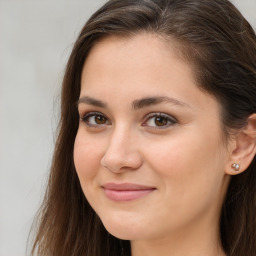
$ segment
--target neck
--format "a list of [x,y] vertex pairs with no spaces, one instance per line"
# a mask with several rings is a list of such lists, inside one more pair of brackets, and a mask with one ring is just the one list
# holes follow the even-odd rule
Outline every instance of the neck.
[[149,237],[144,240],[137,240],[131,241],[131,248],[132,256],[142,256],[140,255],[149,256],[188,256],[226,256],[225,252],[223,251],[220,239],[219,218],[224,197],[229,181],[229,179],[226,179],[223,188],[221,199],[216,204],[212,204],[207,210],[188,224],[188,223],[178,230],[174,230],[170,233],[163,236],[159,235],[156,237]]
[[226,256],[221,246],[219,239],[219,232],[218,228],[214,228],[214,225],[210,225],[207,227],[198,227],[195,229],[188,227],[182,231],[171,234],[160,239],[155,239],[141,240],[131,241],[132,256],[139,256],[143,255],[148,256],[185,256],[183,255],[190,256]]

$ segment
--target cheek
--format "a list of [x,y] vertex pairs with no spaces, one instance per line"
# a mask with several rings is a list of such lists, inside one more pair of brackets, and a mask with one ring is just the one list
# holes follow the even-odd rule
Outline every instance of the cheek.
[[222,191],[224,173],[222,169],[224,160],[220,161],[220,154],[221,146],[217,144],[215,140],[206,140],[200,136],[195,136],[192,138],[179,138],[159,143],[156,151],[156,147],[147,147],[147,159],[149,159],[150,169],[154,171],[155,177],[157,177],[159,187],[161,188],[161,194],[162,200],[160,200],[156,207],[159,211],[160,218],[166,218],[166,215],[171,216],[177,221],[175,225],[170,218],[168,223],[175,226],[178,223],[187,224],[192,219],[208,211],[214,211],[218,208],[218,204],[222,198]]
[[216,179],[220,183],[223,176],[224,159],[220,159],[224,148],[219,143],[217,138],[211,138],[201,133],[197,137],[195,133],[186,136],[178,136],[169,140],[163,141],[155,145],[149,145],[147,148],[147,154],[151,168],[157,172],[168,191],[174,192],[181,196],[189,192],[201,190],[202,193],[211,186],[215,186]]
[[100,160],[100,153],[99,151],[100,147],[96,144],[90,141],[82,136],[78,131],[78,133],[75,140],[74,149],[74,162],[77,173],[81,183],[86,180],[91,178],[95,176],[97,172],[99,166]]

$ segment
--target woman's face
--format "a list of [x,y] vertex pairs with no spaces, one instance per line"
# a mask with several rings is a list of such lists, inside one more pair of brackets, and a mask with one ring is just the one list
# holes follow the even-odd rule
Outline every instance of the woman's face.
[[168,47],[165,42],[150,34],[141,34],[128,39],[113,37],[106,38],[93,47],[84,65],[81,82],[81,91],[78,109],[81,118],[74,146],[74,162],[83,191],[87,199],[102,221],[108,231],[119,238],[131,240],[164,238],[186,230],[194,230],[209,231],[217,228],[220,210],[229,180],[225,173],[225,169],[230,166],[227,146],[223,141],[220,118],[220,108],[215,98],[204,92],[197,87],[190,65],[177,57],[175,48]]

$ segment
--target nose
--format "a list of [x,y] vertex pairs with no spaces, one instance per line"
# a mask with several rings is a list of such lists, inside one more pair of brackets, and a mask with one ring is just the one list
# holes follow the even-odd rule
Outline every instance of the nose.
[[101,165],[110,171],[114,173],[121,173],[128,170],[135,170],[139,168],[142,164],[143,160],[141,155],[138,149],[138,143],[136,143],[136,137],[132,136],[131,132],[124,129],[116,129],[111,135],[104,155],[101,160]]

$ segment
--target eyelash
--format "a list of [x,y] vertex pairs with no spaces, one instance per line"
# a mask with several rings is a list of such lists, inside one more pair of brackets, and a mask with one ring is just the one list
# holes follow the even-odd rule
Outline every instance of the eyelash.
[[153,122],[157,121],[156,120],[156,118],[162,118],[168,123],[162,126],[148,126],[150,129],[165,129],[176,124],[177,122],[177,120],[169,115],[164,113],[159,112],[157,113],[152,113],[148,114],[145,118],[145,120],[142,125],[143,126],[147,126],[146,124],[148,122],[153,119],[154,120]]
[[85,122],[85,124],[89,127],[97,128],[101,128],[103,125],[107,125],[105,123],[103,124],[93,124],[89,123],[89,119],[90,117],[94,117],[94,121],[96,116],[97,118],[97,116],[102,118],[103,117],[106,121],[107,122],[110,124],[108,121],[108,118],[106,116],[99,112],[89,112],[87,113],[82,117],[81,116],[81,121]]
[[[165,129],[176,124],[177,122],[177,120],[169,115],[161,112],[157,112],[159,113],[150,113],[143,119],[146,121],[143,121],[142,126],[147,127],[151,129]],[[99,112],[87,112],[82,118],[81,116],[81,121],[83,121],[88,127],[97,128],[102,128],[102,126],[111,124],[106,116]],[[166,124],[162,126],[156,126],[158,125],[152,126],[147,125],[147,124],[150,120],[155,119],[153,122],[156,122],[156,118],[161,118],[163,119],[161,120],[166,122]],[[94,122],[97,116],[106,120],[106,122],[102,124],[91,124],[88,119],[92,117],[94,117]]]

